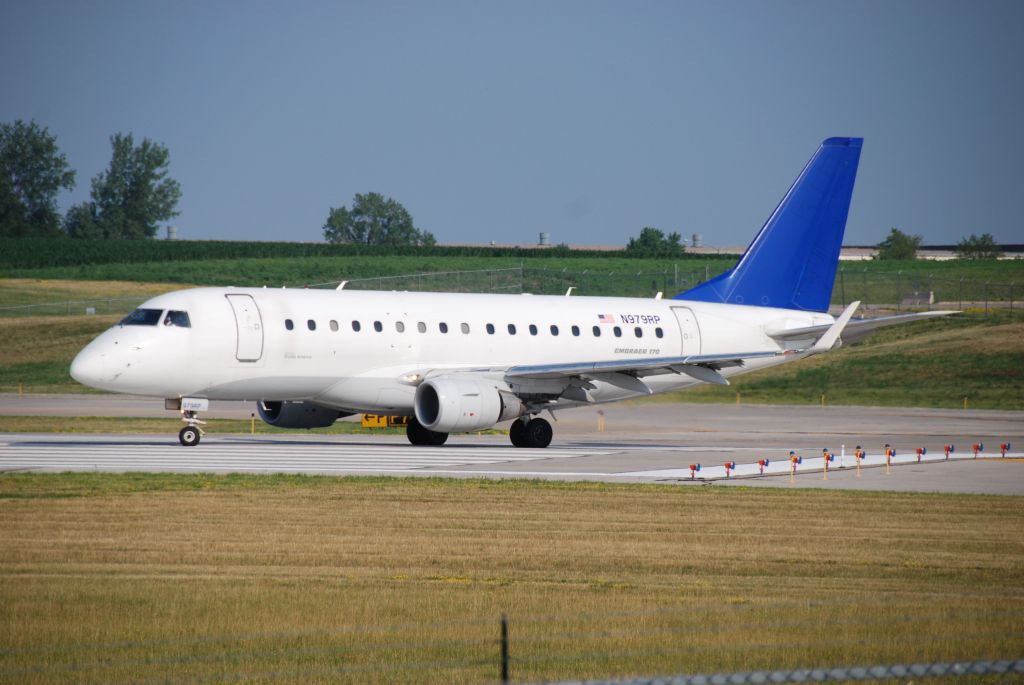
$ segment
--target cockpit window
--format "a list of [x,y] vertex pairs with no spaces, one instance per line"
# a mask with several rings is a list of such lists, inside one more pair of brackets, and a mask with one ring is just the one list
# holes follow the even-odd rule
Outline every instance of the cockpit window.
[[119,322],[121,326],[154,326],[159,323],[162,311],[158,309],[145,309],[141,308],[135,310]]
[[190,328],[190,320],[187,312],[170,310],[167,313],[164,319],[164,325],[169,326],[176,326],[186,328]]

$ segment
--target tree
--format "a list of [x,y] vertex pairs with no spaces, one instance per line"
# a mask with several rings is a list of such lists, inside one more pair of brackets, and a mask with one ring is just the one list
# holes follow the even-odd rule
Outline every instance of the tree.
[[385,198],[379,193],[372,192],[365,194],[355,194],[351,211],[345,207],[331,208],[323,228],[325,240],[330,243],[377,245],[435,245],[435,240],[432,234],[415,228],[411,215],[401,204],[390,198]]
[[681,237],[679,233],[672,233],[667,236],[660,230],[650,227],[644,227],[638,237],[630,239],[625,251],[631,256],[644,257],[672,257],[681,256],[685,250],[680,241]]
[[13,123],[0,123],[0,236],[10,237],[59,235],[60,218],[57,211],[56,198],[61,189],[71,190],[75,184],[75,172],[68,167],[66,157],[59,152],[55,137],[33,120],[28,123],[18,120]]
[[168,177],[169,153],[166,147],[144,138],[141,144],[136,146],[131,133],[125,135],[118,133],[111,137],[112,156],[109,168],[91,180],[91,202],[72,207],[65,218],[64,227],[72,237],[116,239],[135,239],[155,236],[158,231],[157,222],[167,220],[179,214],[175,208],[181,196],[180,184]]
[[917,250],[923,239],[921,235],[907,235],[893,226],[888,237],[876,246],[878,250],[878,259],[884,260],[915,259]]
[[976,236],[972,233],[969,237],[965,237],[961,241],[957,243],[956,250],[958,257],[962,259],[998,259],[1002,254],[995,240],[991,234],[985,233],[980,236]]

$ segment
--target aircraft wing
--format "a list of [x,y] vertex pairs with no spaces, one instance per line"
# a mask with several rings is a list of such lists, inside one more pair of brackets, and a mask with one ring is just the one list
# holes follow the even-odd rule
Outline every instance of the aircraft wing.
[[728,386],[728,380],[719,373],[719,369],[736,366],[742,366],[747,359],[776,357],[794,354],[794,351],[758,351],[722,354],[643,358],[588,362],[513,366],[505,371],[505,379],[520,379],[545,380],[565,378],[605,378],[611,374],[621,374],[636,377],[669,373],[685,374],[701,381]]
[[[879,328],[942,316],[946,316],[959,313],[955,310],[942,310],[880,317],[868,319],[853,319],[848,322],[843,330],[842,338],[845,343],[852,343],[860,341]],[[780,342],[792,342],[819,338],[830,328],[831,324],[791,329],[770,330],[766,332],[768,336]]]

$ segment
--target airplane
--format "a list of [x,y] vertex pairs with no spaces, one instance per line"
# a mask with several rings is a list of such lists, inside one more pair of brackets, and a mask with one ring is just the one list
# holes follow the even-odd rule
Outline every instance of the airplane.
[[358,413],[408,416],[407,439],[414,445],[442,445],[451,433],[478,432],[510,420],[509,438],[515,447],[544,448],[553,440],[552,426],[540,413],[652,395],[708,383],[728,385],[730,377],[819,354],[860,339],[880,327],[955,313],[940,311],[853,320],[858,301],[834,318],[828,311],[863,138],[828,138],[819,147],[733,269],[668,299],[646,298],[364,291],[338,289],[200,288],[177,291],[151,298],[85,347],[72,362],[70,373],[80,383],[112,392],[162,397],[168,409],[180,412],[185,425],[178,434],[181,445],[196,446],[204,433],[199,415],[214,400],[256,401],[260,419],[273,426],[296,429],[329,426],[340,418]]

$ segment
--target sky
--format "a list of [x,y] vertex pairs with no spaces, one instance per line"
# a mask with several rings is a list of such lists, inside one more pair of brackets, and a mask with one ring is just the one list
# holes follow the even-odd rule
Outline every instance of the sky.
[[441,243],[536,243],[542,231],[557,245],[623,245],[647,225],[723,247],[748,243],[825,137],[862,135],[865,141],[844,244],[876,245],[894,228],[923,236],[925,244],[952,244],[970,233],[991,233],[1000,243],[1024,243],[1024,135],[1024,1],[683,2],[574,0],[435,2],[194,2],[5,0],[0,7],[0,121],[33,120],[48,128],[77,174],[77,187],[59,196],[61,210],[89,198],[90,181],[110,164],[110,136],[120,131],[167,145],[171,174],[184,191],[173,223],[182,239],[320,241],[330,208],[351,205],[355,193],[378,192],[399,201]]

